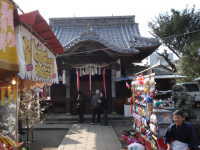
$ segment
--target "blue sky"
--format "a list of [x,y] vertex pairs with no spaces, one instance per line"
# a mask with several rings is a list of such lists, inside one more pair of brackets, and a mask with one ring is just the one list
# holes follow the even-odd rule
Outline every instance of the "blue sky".
[[142,35],[149,37],[150,30],[148,27],[148,22],[152,20],[156,16],[160,13],[168,11],[173,8],[178,9],[182,9],[186,7],[191,7],[196,4],[196,8],[200,8],[200,0],[55,0],[14,0],[25,13],[35,10],[39,10],[46,20],[53,17],[71,17],[94,16],[108,16],[115,15],[113,16],[124,15],[136,15],[136,22],[139,23],[139,27]]

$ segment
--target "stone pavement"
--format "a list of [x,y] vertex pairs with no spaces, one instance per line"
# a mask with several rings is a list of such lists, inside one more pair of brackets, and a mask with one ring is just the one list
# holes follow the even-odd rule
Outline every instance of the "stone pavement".
[[65,136],[63,140],[60,145],[59,144],[58,150],[119,150],[121,149],[121,145],[112,127],[110,126],[93,125],[89,124],[74,124]]

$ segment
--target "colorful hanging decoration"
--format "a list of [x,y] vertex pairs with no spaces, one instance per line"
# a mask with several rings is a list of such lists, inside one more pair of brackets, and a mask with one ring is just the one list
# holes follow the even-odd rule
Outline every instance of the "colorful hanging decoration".
[[[155,94],[155,82],[154,78],[155,74],[152,74],[150,75],[145,76],[141,75],[137,76],[131,83],[132,98],[131,96],[130,101],[130,112],[133,113],[133,108],[135,104],[135,102],[139,103],[140,102],[146,102],[144,103],[148,104],[148,109],[151,110],[152,110],[152,108],[151,106],[153,102],[153,98]],[[126,81],[126,87],[129,88],[131,87],[129,85]]]
[[137,139],[140,143],[144,145],[146,150],[159,149],[166,149],[166,146],[163,141],[164,141],[163,137],[166,132],[167,127],[172,121],[171,112],[167,110],[163,109],[164,110],[157,109],[154,107],[153,109],[153,101],[155,104],[155,93],[156,95],[155,86],[155,74],[151,74],[145,76],[139,75],[136,79],[132,81],[131,85],[131,89],[133,93],[131,98],[128,99],[130,99],[130,103],[131,105],[134,96],[135,100],[133,105],[135,106],[130,108],[134,108],[134,110],[130,110],[133,116],[134,120],[133,127],[139,134]]
[[103,65],[93,64],[86,64],[88,65],[83,65],[79,67],[75,67],[77,71],[78,70],[80,72],[80,76],[89,75],[93,75],[91,76],[97,75],[101,75],[101,68],[103,68]]
[[144,76],[141,75],[137,77],[136,80],[139,85],[143,85],[144,83]]
[[18,71],[18,62],[16,48],[16,41],[14,29],[14,10],[15,8],[13,4],[10,0],[0,0],[0,68],[12,71]]
[[19,143],[15,141],[9,137],[8,136],[0,135],[0,150],[13,150],[18,148],[22,146],[23,143]]

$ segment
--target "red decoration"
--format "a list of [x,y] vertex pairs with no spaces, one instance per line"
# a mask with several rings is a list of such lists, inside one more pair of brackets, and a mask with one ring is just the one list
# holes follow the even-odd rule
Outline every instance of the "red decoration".
[[76,71],[76,75],[77,79],[76,82],[77,80],[77,91],[80,91],[80,72],[78,71]]
[[134,98],[132,96],[130,99],[130,109],[131,115],[133,112],[133,108]]
[[136,79],[138,82],[138,84],[143,85],[144,83],[144,77],[141,75],[136,78]]
[[151,92],[150,95],[150,97],[155,98],[155,94],[156,96],[155,92]]
[[142,93],[138,91],[137,93],[136,91],[136,96],[140,96]]
[[144,83],[144,81],[140,80],[139,83],[141,85],[145,84]]
[[167,149],[167,145],[164,143],[164,139],[163,138],[159,138],[157,141],[158,149],[161,150],[166,150]]
[[107,97],[107,93],[106,84],[106,69],[104,67],[103,72],[103,85],[105,97]]
[[32,71],[33,69],[33,65],[32,64],[28,64],[27,66],[26,64],[26,71]]
[[145,149],[148,150],[152,150],[152,147],[150,142],[146,141],[145,142]]

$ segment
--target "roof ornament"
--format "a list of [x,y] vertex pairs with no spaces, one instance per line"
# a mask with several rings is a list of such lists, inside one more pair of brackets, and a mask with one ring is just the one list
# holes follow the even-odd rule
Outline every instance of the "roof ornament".
[[136,46],[137,40],[137,39],[133,37],[133,39],[129,41],[130,45],[130,48],[134,48]]
[[93,30],[93,28],[88,22],[87,27],[87,32],[92,32]]

